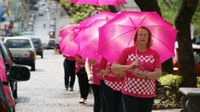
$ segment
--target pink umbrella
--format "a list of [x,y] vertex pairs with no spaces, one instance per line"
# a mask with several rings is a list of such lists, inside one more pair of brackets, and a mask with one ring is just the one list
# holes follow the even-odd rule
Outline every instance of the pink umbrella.
[[[72,25],[71,27],[67,26],[69,27],[64,27],[60,30],[59,35],[59,37],[60,35],[62,39],[58,42],[60,43],[58,43],[62,54],[64,55],[75,56],[78,52],[78,45],[74,42],[74,38],[75,38],[77,34],[80,30],[78,27],[78,25]],[[64,29],[65,28],[67,29]]]
[[89,25],[95,21],[95,20],[104,19],[102,20],[107,20],[107,21],[113,18],[116,14],[111,12],[105,11],[101,11],[103,12],[99,12],[99,13],[88,18],[80,22],[80,27],[85,27]]
[[103,56],[109,60],[111,62],[112,62],[116,61],[117,57],[122,51],[125,48],[133,45],[133,40],[134,34],[135,29],[140,26],[144,26],[150,29],[152,33],[153,39],[153,44],[151,48],[157,50],[160,55],[161,62],[163,62],[168,59],[174,56],[174,45],[176,37],[176,30],[167,22],[162,18],[155,12],[138,12],[128,11],[124,11],[117,15],[111,20],[106,24],[102,26],[99,30],[99,37],[100,35],[99,44],[99,54]]
[[67,35],[67,33],[71,32],[75,30],[76,30],[79,25],[80,24],[72,24],[65,26],[60,29],[58,36],[62,38],[66,36],[64,35]]
[[95,61],[100,62],[101,56],[97,54],[98,49],[99,35],[99,33],[98,28],[105,24],[107,21],[102,19],[94,21],[91,25],[90,25],[86,28],[78,33],[74,41],[78,44],[79,50],[80,53],[83,58],[85,59],[87,58],[91,60],[97,60]]
[[68,1],[78,4],[85,4],[98,6],[105,5],[113,5],[118,6],[122,4],[126,4],[126,1],[124,0],[68,0]]
[[100,62],[101,57],[97,52],[98,50],[99,34],[98,28],[105,24],[108,21],[116,15],[115,13],[114,13],[103,11],[80,22],[81,31],[79,32],[74,40],[78,45],[80,54],[82,54],[83,59],[84,58],[88,57],[90,59],[97,60],[95,61]]

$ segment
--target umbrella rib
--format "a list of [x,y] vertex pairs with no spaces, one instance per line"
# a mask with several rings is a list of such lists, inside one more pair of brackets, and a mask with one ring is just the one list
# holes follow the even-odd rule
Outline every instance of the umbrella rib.
[[159,40],[156,38],[155,37],[155,36],[152,35],[152,37],[154,37],[154,39],[158,40],[160,42],[164,45],[165,45],[166,48],[170,50],[168,46],[163,42]]
[[[134,24],[135,27],[134,21],[133,23],[133,19],[128,15],[130,14],[125,13],[128,17],[132,24],[133,24]],[[133,26],[133,25],[132,25],[132,26]]]

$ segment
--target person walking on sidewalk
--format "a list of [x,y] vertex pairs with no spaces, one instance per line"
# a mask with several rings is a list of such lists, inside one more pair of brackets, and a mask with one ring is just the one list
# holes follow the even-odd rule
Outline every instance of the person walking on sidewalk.
[[75,65],[76,61],[75,63],[75,58],[73,57],[64,55],[65,59],[64,60],[64,81],[66,90],[68,90],[69,87],[71,92],[72,90],[73,92],[73,88],[75,81],[75,69],[76,69]]
[[162,72],[160,58],[160,56],[157,51],[154,50],[150,48],[152,44],[152,36],[151,31],[147,28],[143,26],[136,28],[136,32],[133,39],[135,45],[132,46],[124,49],[117,59],[117,61],[112,64],[111,69],[114,73],[119,74],[124,77],[124,79],[122,87],[122,100],[123,104],[124,112],[152,112],[153,102],[154,102],[154,98],[156,95],[156,79],[157,79],[161,76]]
[[94,97],[94,101],[93,112],[102,112],[101,109],[101,102],[100,87],[100,80],[98,74],[99,70],[99,66],[98,68],[99,64],[95,61],[86,59],[85,67],[88,77],[89,83],[93,92],[92,92]]
[[90,87],[88,82],[88,78],[87,74],[85,70],[85,60],[83,59],[82,58],[80,55],[78,55],[75,57],[76,63],[76,73],[78,78],[78,82],[80,91],[80,98],[79,103],[84,104],[86,104],[87,99],[89,92]]
[[110,69],[112,64],[106,59],[102,57],[102,58],[99,65],[99,69],[100,73],[98,73],[104,77],[104,82],[105,84],[103,88],[103,96],[105,100],[106,106],[106,112],[123,112],[122,100],[121,95],[122,97],[121,91],[122,85],[124,78],[125,77],[118,77],[114,75],[111,71],[111,69]]

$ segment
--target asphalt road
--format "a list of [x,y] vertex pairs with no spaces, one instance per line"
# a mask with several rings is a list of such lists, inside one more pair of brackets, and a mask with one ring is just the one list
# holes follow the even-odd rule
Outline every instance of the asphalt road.
[[66,91],[64,87],[64,75],[63,62],[64,58],[60,55],[54,53],[54,50],[45,50],[43,59],[38,56],[36,60],[36,71],[31,72],[31,78],[29,81],[23,82],[19,82],[18,85],[18,97],[16,107],[16,112],[92,112],[93,97],[91,93],[89,94],[89,98],[87,104],[87,105],[80,104],[78,103],[79,99],[79,91],[77,79],[75,83],[74,91]]

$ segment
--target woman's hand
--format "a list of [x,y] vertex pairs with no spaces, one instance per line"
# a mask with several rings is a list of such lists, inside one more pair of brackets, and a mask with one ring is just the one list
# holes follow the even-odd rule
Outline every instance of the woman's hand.
[[91,81],[93,80],[93,74],[88,74],[88,80]]
[[133,67],[139,66],[139,62],[137,61],[133,61],[129,66],[130,69],[135,68]]
[[124,77],[124,73],[119,73],[115,74],[115,76],[119,78]]
[[133,71],[135,76],[139,77],[140,78],[146,78],[147,77],[144,71],[138,70],[140,69],[134,69]]

